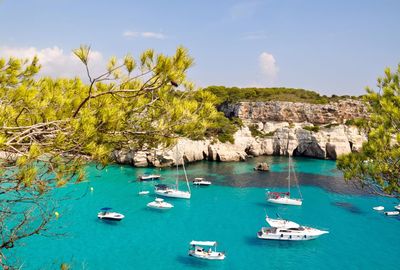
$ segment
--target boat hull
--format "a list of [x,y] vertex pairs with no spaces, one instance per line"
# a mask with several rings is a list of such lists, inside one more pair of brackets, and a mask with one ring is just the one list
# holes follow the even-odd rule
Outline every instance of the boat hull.
[[386,215],[389,216],[396,216],[400,214],[400,212],[398,211],[388,211],[383,213]]
[[173,208],[173,205],[172,205],[168,203],[161,204],[153,202],[151,202],[147,204],[147,207],[154,209],[163,210],[165,210]]
[[267,235],[259,232],[258,231],[257,236],[259,239],[268,240],[290,241],[306,241],[315,239],[319,237],[321,235],[297,235],[293,236],[287,235],[280,236],[282,235],[275,235],[269,234]]
[[141,181],[148,181],[155,180],[159,180],[161,176],[159,175],[150,175],[148,176],[140,176],[139,179]]
[[298,199],[287,198],[281,197],[283,198],[276,198],[278,199],[272,198],[268,198],[267,201],[271,203],[278,204],[291,205],[300,206],[302,205],[302,201]]
[[189,255],[200,259],[211,260],[224,260],[225,258],[225,254],[221,252],[216,252],[214,251],[210,253],[206,252],[196,252],[192,250],[190,250],[189,253]]
[[211,182],[193,182],[193,185],[202,186],[207,186],[211,185]]
[[190,199],[191,197],[191,193],[183,191],[176,190],[172,190],[168,189],[169,190],[155,190],[155,192],[156,194],[161,196],[175,198]]

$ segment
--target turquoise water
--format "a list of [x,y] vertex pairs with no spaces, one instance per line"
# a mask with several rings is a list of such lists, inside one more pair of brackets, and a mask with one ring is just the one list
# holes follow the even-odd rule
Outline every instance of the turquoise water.
[[[192,200],[165,199],[175,205],[173,209],[163,212],[146,208],[146,204],[155,199],[154,195],[138,196],[140,190],[152,190],[153,182],[137,182],[136,177],[146,172],[155,172],[150,169],[141,169],[118,166],[112,166],[100,172],[89,167],[90,182],[73,185],[59,190],[59,196],[72,198],[59,202],[57,209],[61,217],[52,223],[49,233],[67,233],[58,237],[35,236],[27,239],[8,255],[23,264],[23,269],[58,269],[60,262],[67,262],[77,269],[280,269],[399,269],[400,241],[400,219],[385,216],[372,210],[372,206],[381,205],[391,209],[397,201],[367,195],[344,184],[332,161],[296,158],[294,162],[304,200],[303,207],[266,204],[265,189],[285,190],[287,173],[287,159],[280,157],[264,157],[241,163],[200,162],[188,166],[187,171],[190,178],[203,176],[216,183],[209,187],[192,187]],[[285,218],[307,225],[331,232],[313,241],[295,242],[265,241],[256,238],[256,232],[265,225],[264,217],[267,212],[271,217],[278,213]],[[226,251],[228,257],[223,261],[215,262],[196,259],[187,255],[188,243],[192,240],[215,240],[219,242],[218,249]],[[100,207],[109,206],[126,215],[126,219],[118,223],[107,223],[99,221],[96,216]],[[270,163],[272,170],[268,173],[252,171],[256,162],[265,160]],[[175,169],[164,169],[159,171],[164,178],[162,182],[173,183]],[[182,190],[186,186],[181,182]]]

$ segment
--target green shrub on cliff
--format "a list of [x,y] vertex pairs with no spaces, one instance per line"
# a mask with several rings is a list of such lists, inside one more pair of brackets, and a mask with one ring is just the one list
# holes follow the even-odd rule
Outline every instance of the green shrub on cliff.
[[319,132],[320,128],[319,126],[304,126],[303,129],[306,130],[310,131],[311,132]]
[[234,103],[242,101],[258,101],[262,102],[269,101],[279,101],[302,102],[316,104],[326,104],[333,101],[337,101],[341,99],[351,98],[355,98],[357,97],[343,96],[339,96],[333,95],[330,97],[323,95],[322,96],[316,92],[308,90],[303,89],[287,88],[242,88],[234,87],[214,86],[210,86],[204,89],[204,90],[212,93],[217,96],[219,105],[225,102],[230,103]]

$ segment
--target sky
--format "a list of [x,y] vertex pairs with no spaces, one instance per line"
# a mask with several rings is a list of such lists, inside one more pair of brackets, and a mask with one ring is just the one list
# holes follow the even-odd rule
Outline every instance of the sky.
[[113,55],[121,57],[128,53],[137,56],[150,47],[157,52],[172,55],[177,46],[184,45],[195,60],[195,64],[188,72],[188,78],[200,87],[215,85],[246,87],[292,87],[313,90],[326,95],[364,95],[366,86],[375,87],[377,77],[382,76],[385,67],[396,68],[400,60],[400,0],[257,0],[238,1],[230,0],[153,0],[139,1],[117,0],[111,1],[91,0],[0,0],[0,57],[31,57],[38,54],[42,67],[41,74],[55,76],[84,76],[84,68],[70,52],[82,44],[89,44],[93,51],[91,62],[94,73],[104,70],[108,58]]

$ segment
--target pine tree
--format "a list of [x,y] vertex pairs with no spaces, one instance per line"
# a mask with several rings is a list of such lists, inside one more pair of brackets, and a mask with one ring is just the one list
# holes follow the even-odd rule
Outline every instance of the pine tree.
[[400,86],[399,82],[400,70],[400,63],[396,71],[392,72],[388,67],[385,71],[385,76],[378,79],[378,91],[368,88],[364,100],[369,109],[370,115],[369,119],[360,122],[360,126],[367,135],[368,141],[364,143],[359,153],[353,153],[340,157],[337,162],[338,168],[344,172],[345,179],[354,181],[362,186],[368,186],[374,192],[382,195],[393,196],[399,198],[400,190]]

